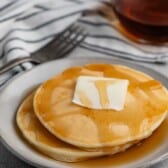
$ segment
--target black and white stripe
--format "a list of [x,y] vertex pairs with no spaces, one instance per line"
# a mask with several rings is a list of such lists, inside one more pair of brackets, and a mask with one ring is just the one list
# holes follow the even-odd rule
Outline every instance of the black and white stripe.
[[16,3],[16,1],[6,2],[5,4],[5,1],[0,2],[3,4],[0,6],[0,12],[4,11],[5,10],[11,6]]
[[110,6],[108,0],[39,0],[34,1],[22,0],[0,0],[0,59],[0,63],[22,56],[27,56],[43,47],[53,39],[56,35],[62,31],[67,27],[74,22],[77,22],[87,30],[89,34],[85,40],[80,46],[80,48],[97,53],[101,53],[105,55],[114,56],[134,60],[154,63],[159,62],[163,63],[168,61],[168,46],[164,46],[160,47],[149,45],[137,44],[131,41],[122,35],[112,23],[110,23],[104,18],[100,16],[88,16],[82,17],[82,13],[86,10],[90,10],[94,9],[98,5],[105,5]]

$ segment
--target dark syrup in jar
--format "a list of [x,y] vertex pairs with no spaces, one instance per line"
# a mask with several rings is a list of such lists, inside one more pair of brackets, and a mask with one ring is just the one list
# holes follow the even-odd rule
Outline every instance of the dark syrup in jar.
[[128,32],[129,33],[134,35],[135,37],[149,41],[158,42],[168,42],[168,0],[119,0],[115,0],[114,5],[114,10],[121,24]]

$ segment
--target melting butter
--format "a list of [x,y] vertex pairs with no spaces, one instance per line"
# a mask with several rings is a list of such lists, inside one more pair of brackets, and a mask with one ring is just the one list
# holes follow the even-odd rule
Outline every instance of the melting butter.
[[89,108],[94,109],[107,109],[122,110],[124,107],[125,99],[127,92],[129,82],[130,81],[121,79],[113,78],[98,77],[84,76],[79,76],[77,80],[73,98],[72,102],[78,105]]

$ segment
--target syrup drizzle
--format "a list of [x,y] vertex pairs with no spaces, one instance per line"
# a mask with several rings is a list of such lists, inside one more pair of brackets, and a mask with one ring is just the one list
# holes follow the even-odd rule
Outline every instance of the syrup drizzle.
[[108,81],[102,80],[104,81],[98,80],[96,81],[94,81],[94,83],[99,93],[100,100],[101,104],[104,109],[108,108],[109,104],[109,101],[107,92],[107,88],[110,84],[111,85],[115,83],[115,81]]

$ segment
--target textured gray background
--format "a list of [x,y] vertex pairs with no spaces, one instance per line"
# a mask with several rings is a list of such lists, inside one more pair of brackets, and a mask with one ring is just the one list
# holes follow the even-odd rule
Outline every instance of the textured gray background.
[[[8,150],[3,147],[1,143],[0,144],[0,168],[33,168],[33,167],[23,162],[11,154]],[[83,57],[100,57],[108,58],[111,56],[105,56],[98,53],[87,51],[83,49],[79,48],[76,48],[72,53],[67,56],[70,57],[78,58]],[[158,65],[154,64],[140,63],[138,63],[151,68],[156,70],[160,72],[168,77],[168,65],[166,64],[161,64],[163,65],[157,64]],[[163,162],[155,165],[156,166],[152,166],[152,168],[168,168],[168,160],[167,160]],[[137,64],[137,61],[136,62]]]

